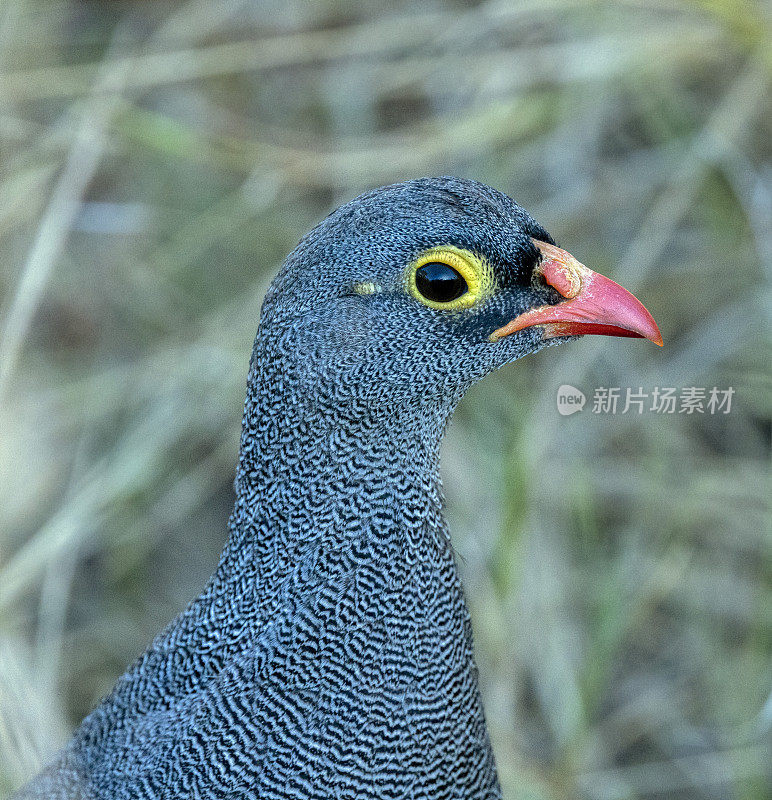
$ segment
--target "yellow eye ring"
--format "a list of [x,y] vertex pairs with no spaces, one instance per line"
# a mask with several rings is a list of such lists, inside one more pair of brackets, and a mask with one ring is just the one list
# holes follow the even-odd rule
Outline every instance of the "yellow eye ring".
[[[457,310],[471,307],[491,292],[493,285],[493,273],[488,262],[470,251],[449,245],[432,248],[422,253],[410,266],[407,273],[407,288],[411,295],[424,305],[441,310]],[[440,291],[426,290],[432,284],[427,280],[429,267],[434,271],[432,277],[445,280],[434,280],[443,287]],[[444,275],[440,274],[442,265],[447,268]],[[447,295],[450,299],[444,300]]]

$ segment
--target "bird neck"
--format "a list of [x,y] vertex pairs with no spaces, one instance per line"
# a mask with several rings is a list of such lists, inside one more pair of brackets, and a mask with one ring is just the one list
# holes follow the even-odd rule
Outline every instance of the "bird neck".
[[[443,500],[439,470],[440,441],[456,400],[452,397],[392,398],[382,402],[371,395],[366,402],[339,389],[347,383],[339,377],[309,388],[303,379],[309,372],[303,365],[262,352],[259,338],[250,368],[236,485],[236,499],[228,541],[209,590],[229,605],[252,606],[256,619],[269,619],[286,605],[286,597],[305,598],[334,587],[344,592],[352,576],[376,569],[384,580],[398,586],[420,578],[458,624],[458,634],[464,636],[463,621],[467,615],[442,509]],[[380,582],[372,585],[372,602],[387,602],[378,588]],[[352,391],[359,392],[363,383],[351,380]]]
[[[426,795],[501,798],[477,682],[470,621],[441,509],[442,499],[438,468],[439,444],[455,401],[355,402],[342,398],[337,407],[320,392],[308,393],[268,363],[253,363],[243,426],[236,504],[213,607],[230,609],[219,643],[224,653],[259,643],[257,652],[271,655],[259,678],[288,692],[313,691],[320,753],[335,752],[342,742],[361,742],[374,761],[400,743],[401,777],[426,789]],[[375,797],[382,793],[363,789],[358,796]],[[369,771],[355,780],[372,780]]]
[[[445,428],[457,400],[453,397],[404,397],[384,399],[365,399],[338,391],[330,394],[325,386],[309,386],[302,378],[302,364],[279,364],[257,352],[250,370],[236,482],[237,499],[231,525],[231,547],[269,547],[276,536],[305,539],[345,537],[339,525],[342,520],[367,524],[375,511],[383,524],[402,530],[429,522],[440,527],[442,495],[439,473],[439,448]],[[307,515],[305,526],[297,524]]]

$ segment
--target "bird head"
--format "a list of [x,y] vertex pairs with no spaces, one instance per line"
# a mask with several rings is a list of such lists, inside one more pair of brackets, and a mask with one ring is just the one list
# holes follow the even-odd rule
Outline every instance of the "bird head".
[[264,304],[260,328],[285,376],[295,375],[309,397],[327,398],[342,411],[354,401],[389,410],[400,404],[434,403],[443,398],[453,404],[470,385],[498,367],[548,346],[585,334],[637,337],[663,342],[653,318],[636,298],[609,279],[590,270],[556,245],[547,231],[509,197],[476,181],[446,177],[418,179],[374,190],[337,209],[300,242],[273,283]]

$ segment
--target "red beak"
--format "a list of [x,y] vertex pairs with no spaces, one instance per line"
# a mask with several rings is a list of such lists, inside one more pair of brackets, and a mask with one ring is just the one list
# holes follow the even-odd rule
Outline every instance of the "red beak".
[[567,300],[556,305],[540,307],[527,311],[492,333],[489,340],[494,341],[526,328],[537,325],[544,326],[545,338],[592,334],[644,338],[662,347],[663,342],[660,332],[652,316],[639,300],[617,283],[587,268],[567,252],[555,246],[533,239],[544,258],[535,270]]

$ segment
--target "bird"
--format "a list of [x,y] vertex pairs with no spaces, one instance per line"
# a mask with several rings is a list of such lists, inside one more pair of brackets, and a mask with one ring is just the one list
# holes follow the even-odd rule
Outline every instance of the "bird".
[[502,797],[478,684],[470,619],[443,510],[438,450],[452,412],[470,386],[498,368],[537,351],[591,334],[640,338],[663,344],[654,318],[634,296],[558,247],[546,230],[506,194],[473,180],[448,176],[414,179],[369,191],[334,211],[305,236],[289,255],[265,294],[250,362],[228,540],[207,586],[132,664],[45,769],[15,795],[16,800],[112,800],[178,798],[393,800],[413,798],[491,800]]

